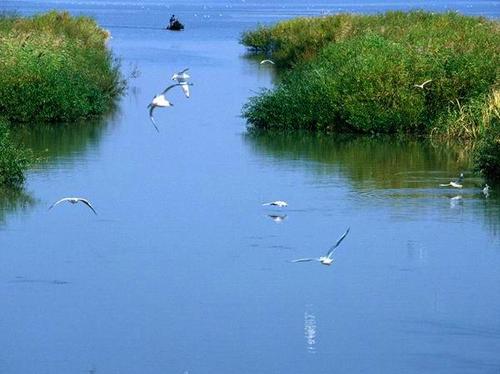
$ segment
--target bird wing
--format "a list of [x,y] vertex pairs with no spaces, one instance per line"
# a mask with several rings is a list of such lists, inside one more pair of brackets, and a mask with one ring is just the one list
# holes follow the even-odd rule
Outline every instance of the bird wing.
[[327,254],[327,257],[331,257],[336,249],[348,234],[350,230],[350,228],[349,227],[346,231],[339,239],[329,250]]
[[49,208],[49,210],[53,208],[55,206],[62,202],[67,201],[73,199],[69,197],[66,198],[63,198],[59,200],[52,204]]
[[447,183],[449,184],[441,184],[438,186],[442,187],[446,187],[451,186],[451,183]]
[[273,204],[273,202],[269,202],[267,203],[263,203],[262,206],[269,206]]
[[188,84],[181,84],[181,87],[187,99],[188,98],[190,97],[189,86]]
[[97,213],[93,206],[91,205],[90,201],[87,201],[89,200],[82,198],[80,198],[77,200],[85,204],[86,205],[97,215]]
[[178,73],[176,73],[180,75],[188,71],[189,69],[190,68],[185,68],[185,69],[181,71]]
[[430,80],[427,80],[421,84],[422,87],[431,82],[432,82],[432,79],[428,79]]
[[154,105],[150,104],[149,106],[148,104],[149,112],[150,119],[152,123],[157,131],[158,132],[159,132],[159,128],[158,128],[153,116],[153,110],[157,107]]
[[316,258],[315,258],[303,258],[294,260],[290,261],[293,263],[305,262],[318,261],[320,260]]
[[180,85],[180,83],[176,83],[171,85],[170,85],[161,92],[161,94],[164,94],[171,89],[176,86]]

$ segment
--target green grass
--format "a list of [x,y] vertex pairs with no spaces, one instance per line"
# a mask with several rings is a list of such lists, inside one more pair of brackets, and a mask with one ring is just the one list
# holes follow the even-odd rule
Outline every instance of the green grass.
[[0,113],[12,123],[68,122],[100,115],[107,111],[113,101],[123,90],[124,84],[119,72],[119,68],[105,44],[109,34],[98,26],[94,20],[86,17],[73,17],[66,13],[52,12],[28,18],[22,18],[15,16],[0,16],[0,94]]
[[21,187],[24,181],[24,172],[30,164],[30,152],[24,150],[16,144],[12,140],[8,126],[5,120],[0,120],[0,190],[5,187],[10,188],[17,188]]
[[74,123],[81,120],[100,116],[112,108],[116,99],[125,87],[125,82],[120,76],[119,66],[106,45],[109,33],[97,25],[95,21],[87,17],[73,17],[66,13],[50,12],[45,14],[24,18],[16,15],[0,14],[0,116],[0,187],[16,188],[22,186],[24,179],[24,172],[30,164],[31,154],[13,141],[9,131],[15,129],[15,124],[27,124],[22,128],[32,128],[43,123]]
[[481,113],[482,117],[482,122],[484,125],[478,146],[475,150],[474,156],[475,168],[489,179],[494,180],[500,180],[500,91],[496,89],[486,102]]
[[[392,12],[376,15],[356,15],[346,14],[315,18],[300,18],[282,22],[270,27],[259,27],[242,35],[241,43],[258,52],[263,52],[280,66],[289,68],[282,72],[276,87],[250,99],[243,109],[243,115],[253,129],[303,130],[379,134],[407,134],[430,135],[447,139],[473,140],[485,139],[479,149],[494,158],[499,158],[494,150],[499,144],[486,139],[498,138],[498,128],[484,121],[485,108],[491,104],[490,98],[498,92],[500,69],[500,23],[482,18],[464,16],[454,13],[433,14],[421,11],[408,12]],[[433,79],[423,90],[413,86],[429,79]]]

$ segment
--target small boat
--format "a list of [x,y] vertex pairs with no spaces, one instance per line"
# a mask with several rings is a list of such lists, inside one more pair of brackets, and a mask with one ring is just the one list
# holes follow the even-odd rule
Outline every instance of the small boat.
[[166,28],[167,30],[174,31],[180,31],[184,29],[184,25],[180,22],[177,20],[175,20],[169,24]]

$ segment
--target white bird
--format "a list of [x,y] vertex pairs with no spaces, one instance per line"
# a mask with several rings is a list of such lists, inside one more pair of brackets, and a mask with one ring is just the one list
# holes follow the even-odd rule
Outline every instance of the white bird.
[[[169,86],[160,94],[156,95],[152,100],[152,102],[146,107],[149,109],[149,113],[150,119],[154,126],[157,131],[159,132],[159,130],[153,116],[153,112],[156,107],[170,107],[175,105],[169,101],[165,96],[166,92],[174,87],[181,85],[183,85],[179,83],[177,83]],[[192,85],[192,83],[182,83],[186,85]]]
[[440,187],[446,187],[450,186],[456,188],[461,188],[463,187],[462,183],[464,179],[464,175],[462,172],[459,177],[455,180],[450,182],[447,184],[440,184]]
[[327,256],[322,256],[318,258],[304,258],[290,261],[295,263],[300,262],[302,262],[319,261],[321,264],[329,266],[333,263],[333,255],[336,249],[344,239],[350,231],[350,227],[346,231],[340,238],[329,250],[326,255]]
[[427,80],[421,84],[414,84],[414,87],[421,88],[419,89],[424,89],[424,86],[433,81],[431,80],[433,79],[428,79],[430,80]]
[[188,80],[190,78],[189,74],[185,73],[190,69],[188,68],[185,69],[177,73],[173,74],[172,79],[173,80],[177,81],[180,85],[186,97],[189,98],[190,96]]
[[260,65],[266,64],[266,63],[274,65],[276,63],[274,62],[273,61],[269,59],[265,59],[266,60],[262,60],[260,63]]
[[484,185],[486,186],[482,189],[483,195],[487,198],[488,198],[490,193],[490,186],[487,184]]
[[276,223],[282,223],[287,217],[287,215],[273,215],[269,214],[271,215],[266,215]]
[[262,206],[276,206],[281,208],[289,206],[287,205],[289,204],[285,201],[283,201],[277,200],[279,201],[274,201],[262,204]]
[[79,202],[81,202],[86,205],[97,215],[97,213],[93,206],[91,205],[90,201],[84,198],[78,197],[67,197],[59,200],[53,204],[49,207],[49,211],[51,209],[60,203],[64,202],[68,202],[72,204],[76,204]]

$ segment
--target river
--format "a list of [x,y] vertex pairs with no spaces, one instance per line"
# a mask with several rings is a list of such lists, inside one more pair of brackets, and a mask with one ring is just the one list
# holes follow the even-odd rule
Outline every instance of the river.
[[[61,0],[2,0],[0,10],[30,14],[55,8],[94,17],[113,34],[109,45],[120,59],[125,77],[139,71],[113,113],[101,120],[56,127],[41,126],[22,137],[41,160],[29,173],[23,193],[0,195],[0,374],[57,374],[80,373],[133,374],[203,374],[452,373],[496,373],[500,371],[500,185],[487,199],[481,192],[483,181],[471,173],[470,150],[460,145],[443,145],[427,141],[332,137],[308,135],[249,135],[240,114],[242,105],[262,87],[273,87],[273,68],[247,56],[237,37],[243,30],[288,17],[343,11],[370,12],[418,7],[434,11],[457,10],[469,14],[499,17],[499,1],[267,1],[231,0],[172,2],[153,0]],[[150,124],[146,108],[152,97],[169,84],[172,73],[189,66],[193,86],[188,100],[179,89],[168,92],[174,107],[155,111],[160,133]],[[335,262],[329,267],[316,263],[290,263],[294,258],[322,256],[349,226],[351,231],[335,253]],[[98,216],[83,206],[60,205],[48,212],[48,207],[61,196],[87,196],[95,205]],[[187,27],[179,33],[161,30],[173,12]],[[462,191],[438,187],[464,171],[466,177]],[[288,200],[289,206],[283,209],[261,206],[265,201]]]

